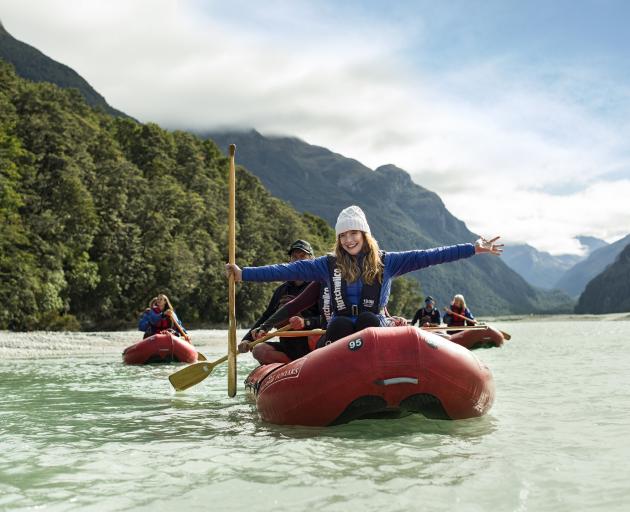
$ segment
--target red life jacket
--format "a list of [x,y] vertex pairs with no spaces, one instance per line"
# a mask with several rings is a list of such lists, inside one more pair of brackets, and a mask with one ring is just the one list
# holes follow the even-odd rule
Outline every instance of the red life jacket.
[[[449,324],[449,326],[464,326],[465,324],[465,320],[457,316],[453,315],[451,315],[451,320]],[[451,305],[451,311],[460,315],[465,316],[465,308],[458,308],[457,306]]]
[[[169,317],[163,316],[159,321],[154,327],[155,332],[158,333],[167,330],[171,328],[171,322]],[[161,313],[161,312],[158,307],[154,307],[153,310],[156,313]]]

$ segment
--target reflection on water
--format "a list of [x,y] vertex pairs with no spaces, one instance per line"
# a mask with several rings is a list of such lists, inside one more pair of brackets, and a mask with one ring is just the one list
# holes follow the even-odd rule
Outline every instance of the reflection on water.
[[[100,351],[93,346],[87,357],[82,349],[65,356],[2,359],[0,365],[3,399],[0,405],[0,510],[46,507],[56,510],[170,510],[184,506],[222,510],[419,510],[624,510],[630,496],[623,472],[630,453],[626,430],[630,365],[624,345],[630,322],[564,323],[555,321],[501,324],[514,338],[503,348],[476,352],[493,371],[498,395],[493,409],[484,417],[461,421],[430,420],[416,414],[395,420],[362,420],[326,429],[268,425],[259,419],[254,405],[242,391],[234,400],[226,397],[226,366],[219,366],[207,380],[184,393],[174,393],[166,377],[180,365],[123,366],[119,349]],[[211,361],[222,356],[224,347],[208,342],[203,350]],[[48,346],[70,346],[63,334],[47,335]],[[255,366],[249,357],[239,361],[239,380]],[[109,338],[119,345],[127,334]],[[33,334],[25,343],[33,345]]]

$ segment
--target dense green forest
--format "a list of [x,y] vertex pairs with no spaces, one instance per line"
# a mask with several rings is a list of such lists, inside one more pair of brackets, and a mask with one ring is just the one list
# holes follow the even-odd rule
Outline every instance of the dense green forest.
[[[168,294],[186,325],[217,325],[226,322],[227,287],[223,269],[227,253],[227,160],[214,143],[185,132],[169,132],[154,124],[140,124],[128,118],[114,117],[88,106],[77,90],[60,88],[48,83],[33,83],[17,77],[10,65],[0,60],[0,300],[0,330],[130,328],[151,297],[160,292]],[[334,232],[325,221],[308,213],[298,214],[289,205],[271,196],[256,178],[239,166],[237,170],[237,263],[244,265],[258,265],[285,260],[287,247],[295,238],[308,238],[319,255],[327,251],[334,243]],[[237,289],[237,317],[242,325],[250,324],[265,307],[275,284],[241,284]],[[409,315],[420,299],[419,289],[402,280],[393,291],[394,306]]]

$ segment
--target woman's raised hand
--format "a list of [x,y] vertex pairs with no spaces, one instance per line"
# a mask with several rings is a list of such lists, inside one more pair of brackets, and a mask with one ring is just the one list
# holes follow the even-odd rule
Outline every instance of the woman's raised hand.
[[242,281],[242,271],[238,265],[234,264],[226,263],[226,275],[229,279],[229,277],[231,273],[234,277],[234,282],[238,282]]
[[482,237],[478,239],[475,243],[475,253],[478,254],[483,253],[487,253],[499,256],[503,251],[504,244],[495,244],[494,242],[501,237],[498,236],[488,240]]

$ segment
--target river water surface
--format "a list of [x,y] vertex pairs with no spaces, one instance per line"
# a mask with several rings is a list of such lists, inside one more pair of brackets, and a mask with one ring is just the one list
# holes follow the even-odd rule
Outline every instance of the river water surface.
[[[493,325],[513,335],[504,347],[474,352],[493,370],[497,392],[494,406],[486,417],[456,422],[431,420],[416,415],[397,420],[365,420],[328,428],[281,427],[263,423],[241,387],[236,399],[226,397],[226,365],[218,366],[209,378],[186,392],[174,393],[166,377],[182,366],[174,364],[134,367],[122,365],[121,349],[139,339],[137,332],[99,333],[0,333],[0,510],[237,510],[408,511],[412,510],[515,511],[630,511],[630,318],[617,315],[577,321],[571,318],[497,322]],[[225,355],[226,331],[193,331],[193,339],[210,361]],[[239,383],[255,365],[249,355],[239,357]]]

